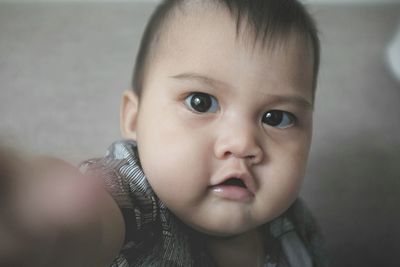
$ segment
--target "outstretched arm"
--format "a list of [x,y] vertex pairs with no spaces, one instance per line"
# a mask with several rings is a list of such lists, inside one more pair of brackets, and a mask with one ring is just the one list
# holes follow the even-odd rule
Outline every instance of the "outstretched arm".
[[125,227],[122,215],[119,208],[112,198],[104,188],[100,178],[83,176],[76,168],[61,160],[48,158],[33,159],[29,160],[18,158],[9,151],[0,148],[0,266],[108,266],[118,254],[124,240]]

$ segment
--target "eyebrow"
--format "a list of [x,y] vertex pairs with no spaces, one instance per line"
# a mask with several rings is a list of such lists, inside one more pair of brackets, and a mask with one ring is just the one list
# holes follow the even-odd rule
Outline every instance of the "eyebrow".
[[[300,106],[304,108],[313,110],[313,104],[303,97],[295,95],[283,95],[265,94],[266,97],[272,99],[271,103],[272,102],[277,103],[291,103],[295,105]],[[217,88],[220,86],[226,86],[227,83],[196,73],[189,72],[171,76],[169,77],[180,80],[194,80],[208,85]]]
[[270,102],[277,103],[291,103],[295,105],[300,106],[304,108],[313,110],[313,104],[304,98],[305,97],[294,95],[278,95],[266,94],[266,96],[273,100]]
[[215,87],[221,86],[225,86],[227,85],[226,83],[209,77],[195,73],[187,72],[189,73],[183,73],[173,76],[169,76],[172,78],[182,80],[194,80],[199,82],[204,83],[210,86]]

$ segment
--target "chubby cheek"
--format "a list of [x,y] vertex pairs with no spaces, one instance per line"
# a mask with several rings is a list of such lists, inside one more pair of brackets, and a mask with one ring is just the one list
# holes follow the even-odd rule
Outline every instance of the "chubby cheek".
[[146,157],[145,160],[142,164],[143,169],[146,174],[148,180],[154,191],[160,200],[166,204],[168,208],[176,212],[186,208],[196,206],[204,195],[205,189],[207,185],[202,176],[202,170],[196,168],[196,164],[192,164],[190,156],[186,160],[177,158],[173,159],[175,155],[171,154],[164,157],[160,156],[152,157],[150,164]]
[[269,207],[264,210],[269,215],[278,216],[288,208],[297,197],[303,182],[307,162],[308,148],[308,144],[306,143],[288,144],[286,146],[272,147],[269,148],[269,155],[268,162],[264,167],[260,167],[259,173],[258,177],[262,177],[259,181],[262,194],[259,199],[260,206]]
[[190,130],[182,129],[182,127],[170,120],[168,124],[163,123],[151,126],[152,122],[146,126],[146,131],[139,134],[137,140],[140,159],[144,171],[153,189],[160,199],[170,208],[179,207],[180,204],[191,205],[195,205],[202,195],[202,191],[208,186],[208,182],[204,177],[208,177],[207,172],[209,168],[206,168],[207,162],[206,158],[202,152],[202,143],[190,134]]

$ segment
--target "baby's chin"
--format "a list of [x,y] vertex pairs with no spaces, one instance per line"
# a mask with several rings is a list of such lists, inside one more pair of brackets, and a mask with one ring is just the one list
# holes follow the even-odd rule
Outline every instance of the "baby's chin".
[[232,224],[228,225],[227,223],[222,223],[218,225],[204,225],[194,224],[190,222],[185,222],[185,224],[197,232],[198,232],[207,236],[221,238],[227,237],[226,238],[240,235],[252,230],[258,229],[262,224],[256,225],[258,224],[236,224],[232,225]]

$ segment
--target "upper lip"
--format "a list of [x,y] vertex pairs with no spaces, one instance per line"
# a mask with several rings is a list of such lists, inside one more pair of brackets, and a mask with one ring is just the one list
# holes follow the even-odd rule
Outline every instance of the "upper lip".
[[255,193],[256,189],[255,181],[252,175],[247,171],[235,171],[231,172],[227,173],[229,174],[224,175],[222,179],[218,181],[214,184],[211,186],[216,186],[221,184],[232,178],[236,178],[242,180],[248,190],[253,194]]

